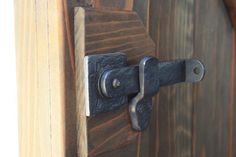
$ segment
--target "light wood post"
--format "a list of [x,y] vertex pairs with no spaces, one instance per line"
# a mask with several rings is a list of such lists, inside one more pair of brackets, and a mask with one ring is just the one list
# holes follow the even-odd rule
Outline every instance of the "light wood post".
[[[66,82],[66,75],[71,75],[71,67],[66,65],[68,62],[68,44],[67,37],[68,33],[66,27],[66,5],[67,1],[59,0],[15,0],[15,14],[16,36],[17,66],[18,99],[19,105],[19,125],[20,157],[66,157],[66,149],[71,152],[69,149],[75,149],[74,147],[66,148],[66,144],[67,140],[65,131],[66,129],[66,115],[65,115],[68,105],[66,98],[66,93],[69,87]],[[71,106],[73,106],[73,100],[70,101]]]

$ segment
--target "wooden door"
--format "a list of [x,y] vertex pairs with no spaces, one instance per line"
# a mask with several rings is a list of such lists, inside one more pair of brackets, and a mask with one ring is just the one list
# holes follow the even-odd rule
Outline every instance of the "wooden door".
[[[131,129],[129,117],[126,107],[116,111],[102,114],[88,118],[79,118],[79,154],[87,156],[106,157],[111,156],[115,157],[128,156],[151,157],[155,156],[164,157],[205,156],[209,157],[218,156],[220,157],[233,156],[234,128],[234,106],[233,95],[235,90],[233,81],[234,69],[234,36],[233,29],[229,14],[225,5],[224,1],[216,0],[166,0],[134,1],[132,8],[125,8],[130,5],[128,1],[104,1],[94,1],[90,4],[96,9],[83,10],[80,14],[78,7],[75,12],[75,54],[77,73],[77,101],[78,113],[83,112],[83,83],[81,83],[83,73],[82,68],[82,62],[84,55],[119,51],[127,53],[130,63],[137,63],[142,56],[153,54],[161,60],[168,60],[182,58],[197,58],[202,60],[205,64],[207,71],[205,80],[200,83],[195,85],[189,84],[182,84],[164,88],[160,92],[157,98],[154,98],[154,109],[153,109],[151,126],[144,132],[136,132]],[[150,35],[156,46],[153,48],[152,42],[144,35],[141,26],[146,28],[147,33]],[[79,42],[81,38],[82,32],[84,36],[84,46]],[[82,20],[81,16],[85,17],[85,24],[81,26]],[[77,31],[82,27],[86,30]],[[81,146],[87,142],[87,147]],[[143,26],[139,24],[142,19]],[[136,17],[135,11],[140,16]],[[133,25],[133,21],[138,22]]]
[[[235,69],[235,52],[236,0],[79,0],[37,0],[33,2],[29,0],[16,0],[16,14],[17,56],[20,111],[20,127],[21,157],[77,157],[201,157],[235,157],[236,135],[236,98]],[[89,54],[108,53],[108,52],[119,51],[126,53],[130,64],[137,63],[144,55],[152,55],[162,60],[166,60],[186,58],[194,58],[202,60],[206,67],[206,76],[202,82],[195,84],[182,84],[161,88],[160,92],[154,99],[151,123],[148,129],[143,132],[135,132],[131,127],[127,106],[118,110],[89,117],[85,117],[85,94],[83,63],[84,56]],[[24,61],[27,56],[28,60]]]

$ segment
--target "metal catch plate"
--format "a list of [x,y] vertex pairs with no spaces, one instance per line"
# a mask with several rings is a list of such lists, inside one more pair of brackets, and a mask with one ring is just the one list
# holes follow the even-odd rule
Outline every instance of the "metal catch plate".
[[123,96],[110,98],[103,96],[103,95],[99,90],[98,86],[100,86],[100,78],[103,73],[108,70],[125,67],[127,66],[127,58],[125,54],[121,53],[107,53],[109,54],[91,55],[87,56],[84,58],[85,66],[85,77],[86,95],[86,115],[89,116],[99,113],[104,112],[110,111],[120,107],[126,104],[127,104],[127,96]]

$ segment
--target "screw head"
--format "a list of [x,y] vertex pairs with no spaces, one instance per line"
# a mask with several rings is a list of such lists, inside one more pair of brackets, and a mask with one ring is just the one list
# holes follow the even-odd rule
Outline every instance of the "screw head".
[[113,87],[116,88],[120,87],[121,84],[119,80],[118,79],[114,79],[112,83]]
[[196,66],[193,70],[193,71],[196,75],[200,74],[200,69],[197,67]]

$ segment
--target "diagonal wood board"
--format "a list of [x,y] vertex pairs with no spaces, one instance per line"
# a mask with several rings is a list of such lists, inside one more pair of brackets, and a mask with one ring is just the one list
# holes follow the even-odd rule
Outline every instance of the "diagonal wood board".
[[149,129],[142,133],[136,132],[132,130],[129,117],[126,106],[116,111],[100,114],[89,118],[85,116],[85,106],[84,63],[84,58],[86,55],[93,54],[118,52],[123,52],[127,54],[129,63],[132,64],[136,63],[145,55],[155,55],[155,45],[147,33],[143,24],[136,13],[131,11],[117,11],[93,9],[78,7],[75,10],[75,20],[74,24],[75,38],[75,46],[76,78],[77,113],[78,145],[78,153],[80,157],[97,157],[102,156],[104,157],[112,155],[113,157],[130,156],[134,156],[138,155],[142,157],[147,156],[149,152],[150,139],[148,132],[151,130]]

